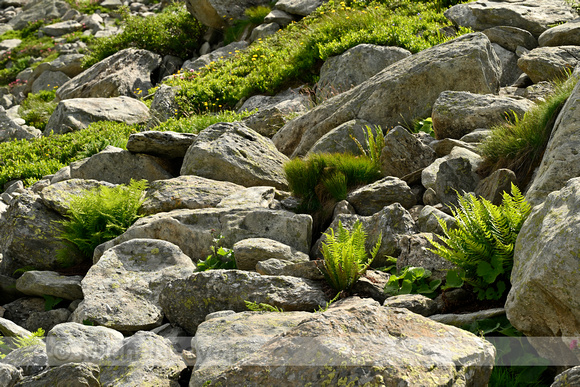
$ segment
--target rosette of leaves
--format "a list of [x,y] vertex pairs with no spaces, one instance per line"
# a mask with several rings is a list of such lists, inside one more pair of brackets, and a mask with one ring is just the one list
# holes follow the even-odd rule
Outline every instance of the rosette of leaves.
[[442,281],[434,279],[429,281],[432,272],[422,267],[405,267],[399,275],[391,274],[384,290],[387,295],[392,296],[404,294],[421,294],[427,297],[433,298],[437,295],[436,291]]
[[233,250],[221,246],[225,237],[220,234],[216,234],[215,230],[212,230],[212,237],[213,235],[211,250],[212,253],[204,260],[198,262],[196,266],[198,271],[203,271],[215,269],[235,269],[237,268]]

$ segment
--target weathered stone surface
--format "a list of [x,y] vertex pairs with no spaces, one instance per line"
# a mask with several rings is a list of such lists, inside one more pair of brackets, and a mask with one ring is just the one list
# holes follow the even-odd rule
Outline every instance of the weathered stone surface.
[[289,246],[271,239],[265,238],[251,238],[236,242],[233,246],[233,250],[237,269],[242,270],[255,270],[258,262],[272,258],[276,258],[280,260],[291,262],[306,262],[310,260],[307,254],[297,251]]
[[575,19],[566,23],[558,25],[547,30],[537,39],[540,46],[564,46],[569,45],[580,46],[580,19]]
[[324,0],[279,0],[275,5],[277,9],[284,11],[290,14],[302,16],[306,16],[313,12],[318,7],[323,4]]
[[450,154],[455,147],[463,148],[475,153],[480,154],[481,150],[477,146],[477,144],[469,143],[454,139],[450,138],[446,138],[435,141],[429,145],[434,149],[436,154],[438,158],[444,157]]
[[259,274],[240,270],[210,270],[192,274],[189,278],[173,281],[166,286],[161,293],[160,300],[163,311],[170,322],[178,324],[190,333],[194,334],[199,324],[203,322],[207,314],[221,310],[233,310],[239,312],[247,310],[244,301],[269,304],[280,308],[286,311],[312,311],[326,304],[327,300],[321,283],[295,277],[283,276],[263,276]]
[[107,146],[104,150],[93,156],[75,162],[70,165],[70,170],[71,178],[84,179],[86,180],[91,179],[105,181],[114,184],[129,184],[131,179],[138,180],[144,179],[150,181],[169,179],[174,176],[168,170],[167,163],[156,157],[144,154],[135,154],[113,146]]
[[499,45],[507,50],[514,52],[517,50],[518,46],[531,50],[537,47],[538,43],[536,39],[529,31],[515,27],[503,25],[489,28],[482,32],[488,37],[491,42]]
[[[384,290],[389,278],[389,274],[378,270],[368,269],[364,274],[354,285],[352,289],[353,293],[365,298],[371,298],[380,303],[383,303],[387,297]],[[318,263],[320,261],[313,261]]]
[[24,296],[8,304],[3,304],[4,312],[4,317],[21,326],[26,325],[26,321],[34,312],[41,312],[45,310],[45,299],[38,297],[28,297]]
[[276,191],[274,187],[260,186],[254,187],[244,188],[225,197],[218,203],[216,207],[221,208],[231,208],[246,209],[258,207],[265,208],[274,208],[276,205],[275,197]]
[[189,147],[198,135],[190,133],[181,133],[170,131],[158,132],[160,131],[145,131],[131,134],[127,143],[127,150],[136,153],[143,153],[171,159],[184,157]]
[[62,215],[66,215],[70,208],[69,202],[72,197],[80,195],[89,190],[101,187],[106,187],[113,188],[115,185],[106,182],[95,180],[73,179],[68,179],[50,185],[43,189],[39,194],[43,204]]
[[277,9],[273,9],[264,19],[265,24],[266,23],[276,23],[283,27],[285,27],[291,23],[294,19],[293,15],[290,14],[284,11]]
[[[248,46],[248,42],[243,41],[231,43],[223,47],[217,49],[207,54],[203,55],[198,58],[191,60],[185,61],[182,67],[182,72],[196,72],[205,67],[209,65],[213,62],[230,57],[234,55],[238,52],[244,49]],[[198,1],[196,0],[188,0],[191,1]]]
[[196,209],[212,207],[216,207],[220,201],[229,195],[244,189],[242,186],[229,182],[212,180],[197,176],[182,176],[171,179],[152,181],[145,193],[144,202],[140,209],[140,213],[147,215],[179,209]]
[[41,136],[42,132],[36,128],[24,126],[19,125],[16,120],[15,120],[8,115],[4,108],[0,106],[0,143],[13,140],[30,139],[36,138]]
[[199,209],[195,210],[175,210],[168,213],[161,213],[142,218],[135,223],[122,235],[97,247],[95,251],[94,261],[98,259],[103,252],[111,247],[128,240],[139,238],[161,239],[171,242],[179,246],[185,254],[195,261],[206,259],[211,252],[210,248],[213,240],[212,229],[224,236],[224,246],[228,247],[240,240],[259,237],[273,239],[290,246],[299,251],[307,253],[310,247],[312,227],[312,219],[309,215],[301,214],[296,214],[281,210],[259,209],[244,210],[234,209]]
[[152,86],[150,75],[161,63],[161,56],[145,50],[130,48],[118,52],[94,65],[90,68],[73,78],[57,90],[57,99],[62,100],[76,98],[102,98],[124,96],[136,98],[146,94]]
[[213,380],[211,386],[238,385],[256,386],[267,385],[301,386],[309,383],[316,384],[323,380],[332,385],[346,384],[423,385],[486,385],[490,374],[495,354],[493,345],[465,331],[435,323],[426,318],[402,309],[381,307],[376,301],[352,298],[332,305],[326,312],[316,313],[282,335],[277,336],[261,347],[259,351],[242,360]]
[[250,116],[242,120],[243,123],[263,136],[270,138],[275,135],[276,132],[288,122],[290,121],[290,118],[303,113],[309,109],[304,102],[303,98],[300,96],[292,99],[282,101],[272,106],[263,108]]
[[385,146],[380,155],[381,171],[384,176],[389,176],[402,177],[428,166],[435,160],[436,156],[434,150],[429,146],[425,144],[403,127],[397,126],[388,132],[385,138]]
[[[357,87],[328,100],[302,116],[291,121],[276,133],[272,140],[283,154],[295,156],[304,155],[320,137],[344,122],[357,118],[363,119],[386,128],[393,127],[402,121],[411,122],[415,119],[429,116],[434,102],[442,91],[448,90],[469,91],[477,93],[493,93],[498,91],[501,72],[499,60],[495,54],[487,37],[479,32],[462,36],[456,39],[420,52],[397,62]],[[428,89],[423,86],[429,84]]]
[[32,84],[31,93],[38,93],[43,90],[48,91],[52,91],[59,87],[68,81],[70,77],[60,71],[44,71]]
[[509,86],[515,83],[523,73],[521,69],[517,65],[518,55],[511,51],[505,49],[498,44],[492,43],[494,50],[500,61],[502,65],[502,74],[500,78],[500,87]]
[[123,385],[132,386],[175,386],[180,374],[186,367],[180,355],[175,352],[170,341],[151,332],[140,331],[125,340],[122,347],[115,353],[107,358],[105,365],[101,366],[100,382],[102,386],[118,386],[121,380]]
[[206,26],[220,29],[226,26],[227,24],[245,17],[244,12],[247,8],[262,5],[266,6],[270,3],[266,0],[239,0],[235,1],[225,0],[186,0],[187,10],[198,20]]
[[23,8],[22,12],[18,14],[7,23],[7,24],[15,30],[20,30],[28,26],[29,22],[34,22],[38,20],[53,20],[62,16],[71,8],[69,4],[64,1],[54,0],[36,0],[28,2]]
[[357,145],[351,136],[357,139],[364,149],[368,149],[368,142],[366,137],[367,131],[367,126],[371,127],[373,135],[376,135],[377,128],[371,125],[368,121],[357,119],[346,122],[333,129],[321,137],[312,147],[308,152],[308,154],[317,153],[350,153],[354,155],[360,154],[360,151]]
[[253,42],[257,40],[260,40],[266,37],[274,34],[281,29],[280,25],[274,22],[269,23],[264,23],[260,25],[253,29],[249,39],[250,42]]
[[506,302],[506,310],[508,318],[514,327],[527,336],[538,336],[556,337],[552,346],[544,341],[531,342],[543,357],[560,361],[570,357],[568,339],[580,335],[580,284],[576,279],[580,265],[578,236],[580,231],[579,207],[580,203],[580,178],[573,178],[561,190],[550,193],[543,204],[535,207],[524,224],[518,236],[514,250],[514,263],[511,279],[512,286]]
[[22,42],[22,40],[18,39],[6,39],[1,42],[0,43],[0,50],[3,51],[7,50],[11,50],[19,46]]
[[317,264],[321,261],[307,261],[294,263],[290,261],[282,260],[274,258],[271,258],[264,261],[261,261],[257,263],[255,268],[258,273],[263,275],[280,276],[290,276],[303,278],[313,280],[323,280],[324,277]]
[[11,365],[22,370],[22,376],[28,376],[33,375],[38,373],[45,369],[48,366],[47,359],[46,347],[43,341],[39,341],[39,343],[18,348],[6,355],[2,361],[5,364]]
[[402,295],[399,295],[387,298],[383,304],[384,307],[399,308],[404,308],[414,313],[427,317],[437,313],[438,309],[437,303],[433,300],[420,294],[406,294]]
[[439,322],[443,324],[459,327],[465,326],[477,321],[499,316],[504,315],[506,312],[504,308],[494,308],[471,313],[457,314],[439,314],[428,316],[433,320]]
[[56,326],[47,333],[46,342],[46,347],[49,366],[57,366],[68,363],[76,363],[87,362],[97,364],[102,364],[105,357],[121,348],[123,344],[124,337],[121,333],[112,329],[100,326],[90,326],[72,322],[68,322]]
[[571,386],[580,385],[580,366],[576,366],[567,370],[556,376],[554,381],[550,387],[567,387]]
[[132,124],[145,123],[149,118],[149,110],[144,103],[136,99],[122,96],[114,98],[77,98],[60,101],[48,122],[44,131],[45,137],[52,133],[61,134],[87,128],[91,123],[101,121],[111,121]]
[[27,319],[24,325],[27,329],[33,332],[37,331],[40,328],[46,332],[50,331],[53,327],[57,325],[68,321],[71,315],[71,313],[68,309],[64,308],[58,308],[47,311],[45,310],[38,312],[31,313]]
[[[537,204],[543,201],[550,192],[561,189],[569,179],[580,176],[580,166],[578,152],[578,148],[580,144],[580,134],[577,129],[580,124],[580,109],[577,108],[580,101],[580,81],[574,89],[560,113],[555,124],[541,163],[534,178],[531,183],[526,193],[526,198],[533,204]],[[575,72],[575,76],[580,76],[580,72]]]
[[402,180],[395,177],[389,176],[370,184],[357,189],[348,194],[347,200],[355,209],[359,215],[368,216],[375,214],[385,207],[394,203],[398,203],[403,207],[407,209],[416,204],[416,198],[410,187]]
[[404,235],[400,237],[399,245],[402,251],[397,260],[397,270],[400,271],[406,266],[421,267],[431,271],[433,279],[445,279],[448,270],[455,267],[453,264],[436,254],[430,251],[433,247],[429,241],[429,238],[438,241],[436,235],[428,233],[421,233],[413,235]]
[[152,129],[161,123],[166,121],[171,118],[175,118],[180,110],[176,100],[179,88],[163,84],[159,86],[154,95],[153,101],[150,108],[150,120],[147,125],[147,129]]
[[511,0],[505,1],[480,0],[466,4],[456,5],[444,12],[445,16],[457,25],[471,28],[478,31],[498,26],[508,26],[520,28],[529,31],[536,37],[546,30],[550,26],[575,19],[577,15],[570,5],[563,0]]
[[260,347],[276,336],[283,333],[296,326],[303,320],[310,317],[311,313],[302,312],[269,313],[259,312],[242,312],[206,321],[200,324],[192,341],[192,345],[198,358],[189,385],[195,387],[202,385],[208,380],[222,372],[239,361],[260,350]]
[[163,318],[163,312],[159,305],[159,295],[163,287],[172,280],[185,278],[193,272],[195,265],[178,247],[166,241],[147,239],[135,239],[116,246],[106,251],[87,273],[82,282],[83,291],[85,298],[75,311],[72,318],[74,322],[81,323],[86,320],[114,329],[127,332],[150,329],[161,325]]
[[17,385],[24,387],[62,386],[100,387],[99,377],[100,371],[97,365],[89,363],[69,363],[56,368],[50,368],[39,374],[24,379]]
[[511,185],[517,183],[517,178],[514,172],[508,169],[499,169],[491,174],[491,175],[480,181],[475,190],[475,194],[484,198],[499,206],[503,200],[503,192],[511,193]]
[[418,218],[417,219],[417,225],[420,231],[426,233],[433,233],[443,235],[443,230],[439,224],[437,218],[444,220],[446,224],[449,229],[455,227],[457,222],[455,218],[441,211],[436,208],[429,205],[422,208]]
[[72,20],[67,20],[69,21],[64,21],[48,25],[43,26],[39,29],[43,34],[54,37],[58,37],[66,34],[71,33],[82,30],[83,26],[79,22]]
[[21,371],[17,368],[11,365],[7,364],[0,364],[0,385],[7,387],[12,387],[18,383],[22,377]]
[[[45,62],[38,65],[32,72],[27,80],[27,84],[24,88],[23,93],[26,94],[32,91],[32,87],[38,78],[39,79],[44,72],[50,72],[55,73],[59,72],[64,74],[70,78],[74,77],[82,72],[82,66],[81,66],[84,55],[80,54],[66,54],[60,56],[52,62]],[[58,84],[59,88],[62,84]]]
[[573,70],[579,62],[580,58],[580,47],[576,46],[559,46],[557,47],[540,47],[532,50],[522,55],[518,61],[518,65],[531,79],[535,83],[543,81],[550,81],[567,76],[567,71]]
[[181,169],[181,175],[197,175],[217,180],[228,181],[245,186],[265,185],[283,189],[287,188],[287,183],[282,165],[289,159],[278,151],[271,141],[239,122],[233,123],[218,123],[211,126],[202,131],[188,150]]
[[28,337],[31,333],[30,331],[5,318],[0,317],[0,332],[2,336],[9,337]]
[[49,271],[26,271],[16,282],[17,289],[23,293],[28,295],[39,296],[48,295],[69,300],[82,299],[83,295],[80,283],[82,276],[63,276],[55,272]]
[[433,106],[432,116],[433,128],[438,139],[449,138],[458,139],[478,128],[489,128],[506,122],[506,115],[512,118],[514,114],[522,118],[524,113],[531,108],[534,104],[530,101],[487,94],[483,95],[465,92],[445,91],[440,94]]
[[328,58],[325,62],[320,71],[320,78],[317,86],[316,95],[318,100],[323,100],[348,90],[362,83],[383,70],[392,64],[411,55],[409,51],[399,47],[388,47],[369,44],[361,44],[349,49],[340,55]]

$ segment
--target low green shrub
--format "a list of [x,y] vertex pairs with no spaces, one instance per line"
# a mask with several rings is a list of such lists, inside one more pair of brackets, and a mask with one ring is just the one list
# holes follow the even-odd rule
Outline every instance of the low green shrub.
[[132,180],[128,186],[120,185],[113,187],[102,186],[86,191],[82,194],[70,197],[67,219],[61,222],[64,228],[60,237],[66,244],[68,248],[59,251],[57,259],[61,265],[66,266],[71,263],[71,258],[80,252],[86,260],[92,261],[94,250],[97,246],[120,235],[140,217],[138,210],[143,201],[142,197],[147,185],[146,180],[136,181]]
[[244,31],[249,28],[253,28],[263,23],[264,19],[271,11],[271,7],[262,5],[262,6],[251,7],[245,10],[245,18],[238,20],[232,25],[226,28],[224,32],[224,43],[227,44],[239,40]]
[[171,118],[168,120],[159,124],[160,125],[154,128],[159,131],[172,131],[184,133],[198,133],[211,125],[221,122],[229,122],[240,121],[249,116],[255,113],[254,111],[238,113],[234,111],[224,110],[225,111],[211,112],[206,112],[199,114],[192,115],[179,118]]
[[284,312],[284,310],[280,308],[264,303],[257,303],[245,300],[244,302],[246,306],[247,309],[251,311],[270,312]]
[[222,246],[224,238],[221,234],[216,234],[215,230],[212,230],[212,236],[213,236],[211,249],[211,253],[205,260],[197,262],[197,271],[204,271],[216,269],[235,269],[237,268],[233,250]]
[[25,120],[27,125],[33,126],[42,131],[45,127],[50,117],[56,108],[57,104],[54,100],[56,93],[54,90],[50,91],[45,91],[43,90],[36,94],[30,93],[20,106],[19,111],[20,116]]
[[349,291],[368,268],[376,256],[379,250],[381,242],[381,234],[378,239],[369,256],[366,251],[365,244],[367,236],[360,221],[355,222],[352,233],[343,227],[339,220],[337,235],[332,228],[329,233],[325,233],[326,239],[322,244],[321,251],[324,258],[322,272],[328,283],[338,292]]
[[391,274],[384,290],[387,295],[392,296],[404,294],[421,294],[427,297],[434,298],[437,294],[437,290],[443,281],[439,280],[428,280],[431,276],[431,271],[427,270],[422,267],[405,267],[399,275]]
[[463,196],[458,195],[460,205],[452,210],[454,216],[457,221],[457,228],[449,230],[444,220],[438,219],[445,235],[441,237],[442,244],[430,239],[431,244],[435,247],[431,251],[459,267],[456,274],[459,279],[472,286],[479,300],[501,299],[505,296],[510,285],[510,276],[513,265],[514,248],[517,236],[525,220],[531,211],[531,207],[516,186],[512,184],[512,195],[504,192],[502,205],[496,206],[484,198],[477,198],[470,194]]

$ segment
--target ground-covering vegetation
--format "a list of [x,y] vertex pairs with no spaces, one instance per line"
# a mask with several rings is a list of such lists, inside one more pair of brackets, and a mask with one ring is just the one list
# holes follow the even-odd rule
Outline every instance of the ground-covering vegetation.
[[238,20],[231,26],[227,27],[224,32],[224,43],[227,44],[239,40],[245,32],[263,23],[265,18],[271,10],[271,6],[266,6],[262,5],[246,9],[245,14],[246,18]]
[[58,104],[54,101],[56,93],[54,90],[50,91],[44,90],[35,94],[30,93],[20,106],[19,111],[20,116],[25,120],[26,124],[34,127],[40,130],[44,130],[49,119]]
[[212,236],[211,254],[204,260],[197,261],[197,271],[203,271],[215,269],[236,269],[236,263],[233,250],[223,246],[223,243],[225,238],[215,230],[211,230]]
[[0,334],[0,360],[4,358],[9,353],[16,349],[34,345],[41,344],[45,335],[45,331],[41,328],[27,336],[17,337],[4,337]]

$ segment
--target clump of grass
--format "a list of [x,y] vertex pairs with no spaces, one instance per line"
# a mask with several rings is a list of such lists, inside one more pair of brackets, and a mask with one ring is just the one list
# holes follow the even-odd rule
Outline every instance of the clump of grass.
[[56,94],[54,90],[50,91],[43,90],[35,94],[30,93],[20,106],[19,111],[20,116],[24,119],[27,125],[31,125],[40,130],[44,130],[50,117],[56,108],[57,104],[54,100]]
[[231,26],[227,27],[224,33],[224,41],[226,44],[230,43],[239,39],[241,35],[246,29],[255,27],[263,23],[264,19],[268,14],[271,10],[271,7],[265,6],[261,6],[251,7],[245,10],[245,19],[238,20]]
[[508,168],[515,172],[521,187],[527,186],[534,170],[541,161],[557,116],[578,81],[574,76],[565,81],[561,80],[555,82],[555,91],[546,98],[545,102],[540,102],[520,118],[515,115],[510,123],[500,126],[494,127],[491,136],[483,142],[480,148],[485,161],[480,171],[486,175],[500,168]]

